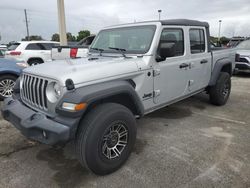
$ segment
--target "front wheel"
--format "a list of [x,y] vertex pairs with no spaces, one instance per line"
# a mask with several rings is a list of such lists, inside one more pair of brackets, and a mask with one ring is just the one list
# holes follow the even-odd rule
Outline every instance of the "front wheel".
[[228,99],[230,95],[231,89],[231,78],[230,74],[225,72],[221,72],[217,81],[215,85],[210,88],[209,92],[210,98],[210,102],[215,105],[220,106],[225,105],[228,100]]
[[96,174],[101,175],[105,175],[113,172],[120,168],[124,164],[128,158],[130,154],[135,143],[137,130],[135,118],[131,111],[124,106],[119,104],[111,103],[103,104],[96,107],[89,112],[80,123],[75,142],[77,156],[82,165],[86,166],[89,169]]
[[14,88],[17,77],[16,77],[12,75],[4,75],[0,76],[0,100],[4,100],[4,99],[12,96],[13,92],[13,88]]

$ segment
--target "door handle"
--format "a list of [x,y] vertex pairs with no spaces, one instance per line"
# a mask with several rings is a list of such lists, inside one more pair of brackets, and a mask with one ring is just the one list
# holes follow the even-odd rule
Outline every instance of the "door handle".
[[180,64],[179,68],[181,69],[189,67],[189,64],[185,63],[181,63],[183,64]]
[[200,64],[203,64],[208,63],[208,60],[204,59],[202,60],[201,60]]

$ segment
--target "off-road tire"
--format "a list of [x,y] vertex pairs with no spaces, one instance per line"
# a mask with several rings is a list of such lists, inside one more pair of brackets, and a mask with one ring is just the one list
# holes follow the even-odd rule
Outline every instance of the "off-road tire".
[[230,95],[231,89],[231,77],[229,73],[225,72],[221,72],[215,85],[210,88],[209,92],[210,98],[210,102],[215,105],[220,106],[221,106],[226,104]]
[[[136,140],[136,135],[137,131],[135,118],[131,111],[127,108],[119,104],[113,103],[108,103],[99,105],[94,108],[84,117],[80,123],[75,140],[75,144],[76,154],[80,163],[94,173],[98,175],[104,175],[109,174],[117,170],[125,163],[129,156],[132,150]],[[108,159],[103,153],[103,139],[106,131],[115,125],[115,123],[121,123],[127,130],[127,144],[124,148],[119,157],[114,159]]]

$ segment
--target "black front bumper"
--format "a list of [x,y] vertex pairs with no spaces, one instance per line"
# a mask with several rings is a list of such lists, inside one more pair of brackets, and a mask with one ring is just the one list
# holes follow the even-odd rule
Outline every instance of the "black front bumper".
[[235,69],[239,71],[250,71],[250,63],[240,62],[236,62]]
[[30,139],[38,141],[42,143],[52,145],[60,143],[64,143],[70,140],[71,134],[71,127],[55,121],[49,118],[43,114],[38,112],[34,111],[26,106],[18,100],[15,100],[11,98],[7,98],[9,99],[5,99],[4,104],[1,110],[4,119],[12,123],[16,128],[20,130],[23,135]]

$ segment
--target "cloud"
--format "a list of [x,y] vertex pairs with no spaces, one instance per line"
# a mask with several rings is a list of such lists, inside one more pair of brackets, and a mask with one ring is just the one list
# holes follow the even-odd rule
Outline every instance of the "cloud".
[[[211,34],[217,36],[218,34],[218,20],[222,18],[222,34],[230,37],[233,35],[237,35],[250,36],[250,14],[249,16],[250,8],[249,0],[190,0],[185,2],[181,0],[159,0],[155,1],[149,0],[128,0],[124,1],[110,0],[103,1],[95,0],[89,1],[75,0],[73,1],[65,0],[66,18],[67,31],[77,34],[78,31],[82,29],[89,29],[92,33],[96,33],[102,28],[106,26],[129,22],[151,20],[156,20],[158,17],[158,9],[162,9],[162,19],[180,18],[195,19],[210,22]],[[46,39],[50,39],[53,33],[58,32],[57,13],[57,6],[56,1],[47,0],[39,1],[33,1],[27,0],[17,1],[1,0],[0,11],[0,31],[2,38],[2,42],[6,42],[14,40],[19,40],[25,36],[26,32],[23,9],[27,9],[30,29],[30,33],[40,35]]]

